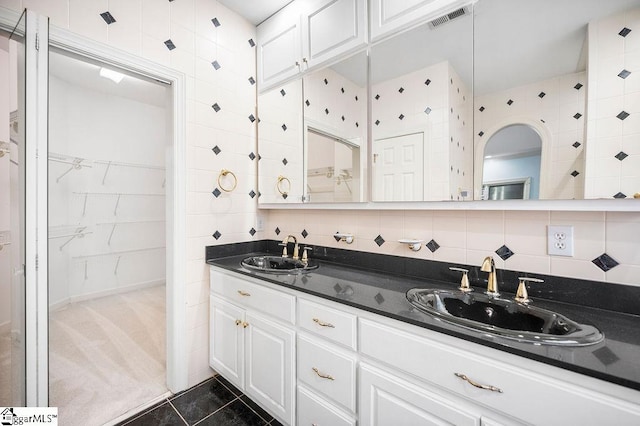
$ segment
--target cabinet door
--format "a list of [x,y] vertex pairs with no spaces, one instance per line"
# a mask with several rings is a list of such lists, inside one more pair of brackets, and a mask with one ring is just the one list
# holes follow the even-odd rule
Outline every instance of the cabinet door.
[[281,420],[288,424],[294,424],[294,413],[295,383],[294,379],[295,363],[294,344],[295,332],[263,317],[248,312],[246,316],[247,327],[245,331],[245,362],[246,366],[245,393]]
[[210,366],[232,383],[242,389],[244,377],[244,331],[243,327],[245,314],[243,310],[231,304],[210,297],[210,345],[209,358]]
[[258,75],[258,85],[261,92],[262,92],[289,78],[298,74],[301,70],[301,39],[300,20],[299,17],[274,27],[269,33],[259,34],[258,45],[257,63]]
[[435,19],[447,13],[449,13],[470,2],[467,0],[406,0],[402,1],[394,0],[372,0],[371,5],[371,41],[377,40],[406,28],[411,25]]
[[312,67],[323,61],[329,60],[365,45],[367,40],[366,9],[367,0],[319,0],[311,8],[308,13],[303,16],[303,59],[307,67]]
[[437,395],[436,391],[431,392],[424,386],[417,386],[388,373],[365,364],[361,364],[360,375],[360,403],[359,407],[360,419],[360,424],[375,426],[399,426],[466,425],[480,425],[480,416],[463,411],[458,408],[446,399]]

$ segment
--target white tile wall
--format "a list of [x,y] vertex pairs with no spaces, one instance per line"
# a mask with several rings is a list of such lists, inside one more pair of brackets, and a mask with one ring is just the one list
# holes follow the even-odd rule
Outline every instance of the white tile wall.
[[[256,37],[255,27],[214,0],[179,0],[171,2],[164,0],[16,0],[2,5],[17,10],[28,7],[51,18],[51,24],[182,71],[187,75],[187,124],[188,166],[187,221],[188,225],[187,246],[188,274],[186,278],[188,311],[187,334],[199,338],[190,338],[189,386],[198,383],[209,375],[208,348],[204,344],[208,304],[208,284],[204,258],[204,246],[262,238],[260,232],[251,237],[249,231],[255,226],[256,200],[248,195],[252,190],[257,193],[256,160],[250,160],[249,154],[256,151],[256,127],[247,117],[255,113],[256,97],[255,86],[249,83],[249,77],[255,78],[255,49],[248,42]],[[237,189],[231,193],[223,193],[217,198],[212,195],[219,172],[224,168],[233,171],[238,178]],[[108,10],[117,21],[108,26],[99,14]],[[163,42],[170,38],[177,48],[169,51]],[[211,64],[216,59],[222,67],[216,71]],[[222,109],[217,113],[210,107],[217,102]],[[217,156],[211,150],[216,144],[222,150]],[[222,235],[216,240],[212,235],[216,230]],[[216,17],[221,25],[216,28],[212,21]]]
[[[357,211],[301,211],[269,210],[266,223],[266,238],[279,239],[288,234],[295,235],[301,242],[338,248],[456,263],[479,265],[485,256],[493,255],[499,268],[517,271],[586,279],[631,285],[640,285],[640,255],[636,247],[640,239],[640,213],[517,211]],[[548,225],[572,225],[574,229],[574,257],[547,256],[547,229]],[[433,253],[426,247],[415,253],[399,242],[399,238],[417,238],[428,242],[433,239],[440,247]],[[591,261],[604,253],[620,263],[606,273]],[[350,246],[331,237],[337,231],[354,233],[355,241]],[[494,252],[504,244],[515,254],[504,261]],[[380,247],[373,241],[380,234],[385,241]],[[309,234],[305,239],[300,235],[304,228]]]

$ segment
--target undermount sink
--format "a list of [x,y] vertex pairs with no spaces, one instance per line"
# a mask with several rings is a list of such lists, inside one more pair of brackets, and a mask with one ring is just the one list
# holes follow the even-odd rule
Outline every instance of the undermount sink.
[[410,289],[406,296],[410,303],[421,311],[454,325],[510,340],[547,345],[570,346],[584,346],[598,343],[604,338],[601,332],[593,326],[580,324],[556,312],[506,299],[491,297],[482,293],[456,291],[441,289]]
[[242,260],[241,265],[249,270],[277,274],[300,273],[307,272],[318,268],[318,264],[311,261],[311,260],[305,263],[300,260],[287,257],[261,255],[248,257]]

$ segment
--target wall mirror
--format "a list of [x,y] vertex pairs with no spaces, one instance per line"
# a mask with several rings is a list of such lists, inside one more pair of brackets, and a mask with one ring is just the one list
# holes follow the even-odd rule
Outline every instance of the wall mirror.
[[[640,191],[640,151],[636,142],[640,127],[640,0],[542,0],[533,2],[525,0],[479,0],[474,7],[474,137],[475,154],[474,199],[571,199],[626,198]],[[528,193],[524,190],[528,181]]]
[[473,14],[470,6],[371,46],[371,152],[372,201],[434,201],[471,199],[473,183],[473,97],[472,93],[473,57]]

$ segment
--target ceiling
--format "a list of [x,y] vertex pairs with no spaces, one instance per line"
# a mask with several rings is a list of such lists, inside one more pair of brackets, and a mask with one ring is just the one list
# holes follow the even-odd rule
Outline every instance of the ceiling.
[[291,2],[293,0],[218,0],[218,2],[242,16],[250,22],[255,25],[259,24]]

